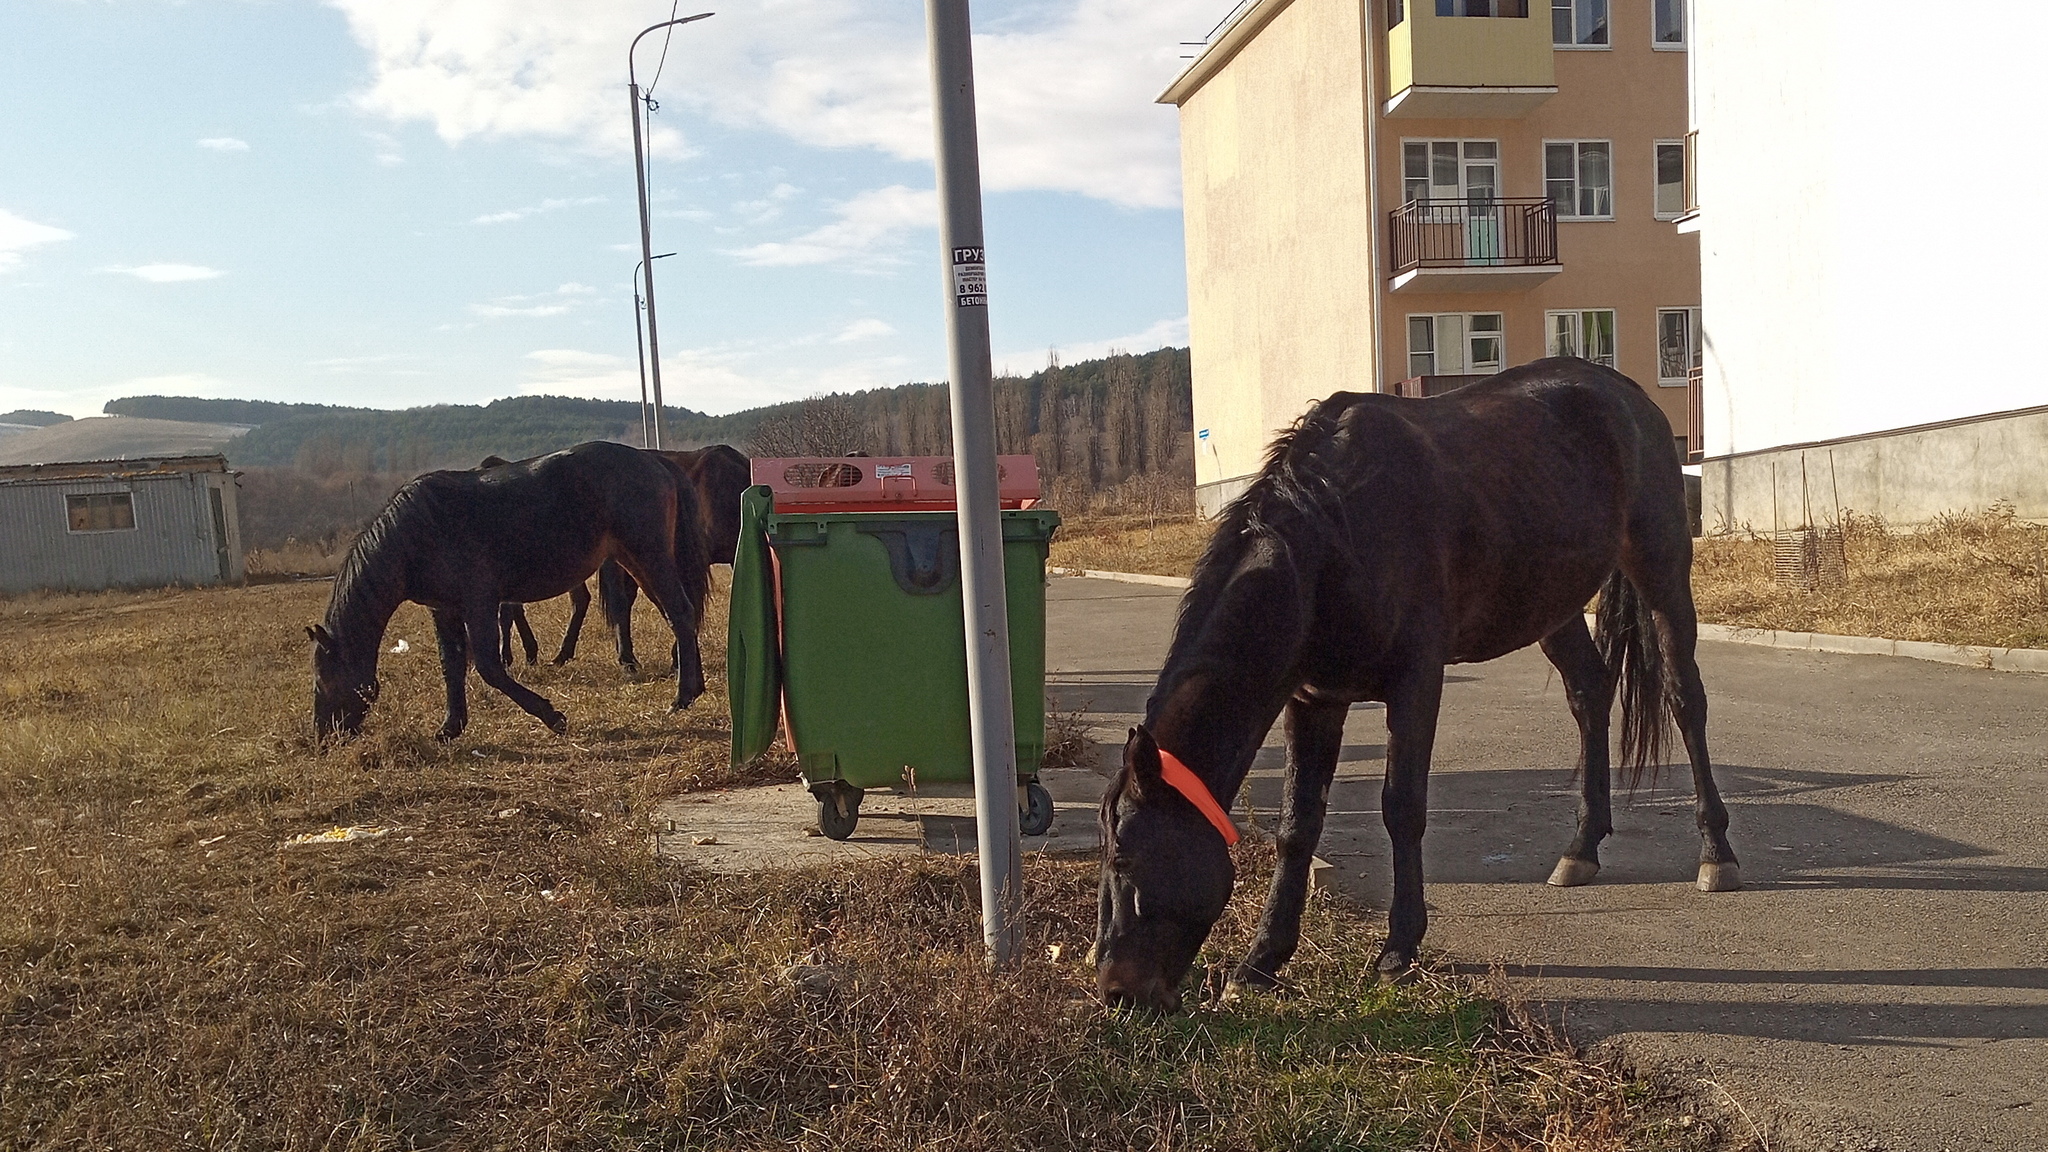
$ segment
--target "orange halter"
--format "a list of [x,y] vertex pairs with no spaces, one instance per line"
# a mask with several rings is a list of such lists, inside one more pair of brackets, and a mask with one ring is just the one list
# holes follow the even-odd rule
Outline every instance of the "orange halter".
[[1241,836],[1230,818],[1217,802],[1205,784],[1179,759],[1163,749],[1159,749],[1162,780],[1179,792],[1202,813],[1222,837],[1227,846],[1234,846]]

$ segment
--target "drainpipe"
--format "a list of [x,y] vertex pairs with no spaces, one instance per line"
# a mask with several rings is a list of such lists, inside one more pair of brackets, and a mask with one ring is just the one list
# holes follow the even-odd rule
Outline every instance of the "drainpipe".
[[1378,261],[1380,246],[1380,163],[1378,143],[1377,51],[1374,31],[1375,21],[1384,6],[1367,3],[1360,6],[1362,18],[1364,105],[1368,176],[1366,261],[1371,281],[1369,306],[1372,341],[1372,392],[1384,392],[1384,312],[1382,294],[1384,288]]

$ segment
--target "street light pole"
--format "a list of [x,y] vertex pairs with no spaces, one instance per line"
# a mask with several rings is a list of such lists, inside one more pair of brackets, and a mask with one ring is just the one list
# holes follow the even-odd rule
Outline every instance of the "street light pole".
[[[648,383],[647,362],[641,324],[641,309],[643,303],[641,293],[641,272],[647,263],[645,259],[637,262],[633,273],[634,313],[636,336],[636,353],[639,359],[641,416],[642,420],[642,447],[653,447],[648,406]],[[653,256],[652,259],[665,258],[676,254],[672,252]]]
[[[649,197],[642,133],[643,100],[634,67],[634,53],[640,40],[653,31],[698,21],[714,14],[708,12],[656,24],[642,31],[631,43],[628,54],[629,82],[642,258],[643,265],[652,260]],[[663,403],[652,269],[649,265],[644,278],[646,297],[648,358],[652,361],[654,448],[663,447]]]
[[926,0],[935,117],[937,194],[941,209],[940,242],[945,260],[944,287],[959,538],[984,935],[989,961],[999,967],[1015,964],[1021,895],[1016,752],[995,434],[970,20],[968,0]]

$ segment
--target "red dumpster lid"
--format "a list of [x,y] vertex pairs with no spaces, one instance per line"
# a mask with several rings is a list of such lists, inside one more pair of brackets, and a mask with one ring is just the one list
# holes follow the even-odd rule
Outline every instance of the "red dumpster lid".
[[[777,511],[860,511],[955,510],[954,463],[952,457],[906,457],[754,458],[751,462],[751,482],[772,488]],[[1034,456],[1021,454],[998,456],[1000,506],[1009,510],[1036,506],[1042,490]]]

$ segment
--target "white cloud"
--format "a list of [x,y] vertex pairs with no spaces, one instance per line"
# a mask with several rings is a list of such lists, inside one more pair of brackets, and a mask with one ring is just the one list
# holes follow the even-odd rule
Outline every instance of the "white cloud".
[[232,137],[199,138],[197,145],[202,148],[218,152],[245,152],[250,150],[250,144],[240,139]]
[[878,338],[895,334],[897,330],[885,321],[873,318],[865,318],[853,322],[832,337],[832,343],[849,343]]
[[510,222],[536,215],[573,207],[604,203],[607,198],[603,196],[587,196],[589,197],[549,199],[519,208],[478,216],[471,220],[472,224],[485,225]]
[[[1070,364],[1104,357],[1116,352],[1143,353],[1166,347],[1185,347],[1189,342],[1189,319],[1184,316],[1160,320],[1138,332],[1114,338],[1058,345],[1055,349],[1063,363]],[[1043,364],[1045,349],[995,356],[997,364]]]
[[864,192],[836,207],[838,219],[786,242],[766,242],[730,252],[744,264],[759,266],[790,266],[823,264],[860,256],[869,256],[893,243],[907,230],[935,227],[938,209],[935,192],[894,185]]
[[221,270],[197,265],[170,263],[157,263],[139,266],[121,266],[109,267],[106,271],[127,274],[152,283],[171,283],[214,279],[226,274]]
[[[1051,0],[985,26],[975,42],[983,182],[990,190],[1040,189],[1072,192],[1133,207],[1173,207],[1179,200],[1175,111],[1152,102],[1184,65],[1179,44],[1211,26],[1224,0]],[[629,148],[630,128],[619,94],[620,50],[649,18],[645,8],[554,0],[332,0],[369,56],[373,80],[355,99],[359,108],[394,121],[426,121],[446,141],[540,135],[614,153]],[[869,148],[903,160],[929,161],[932,145],[924,31],[918,7],[864,0],[764,0],[764,4],[677,30],[656,97],[684,116],[652,116],[655,153],[682,153],[683,138],[670,122],[708,115],[730,126],[768,129],[813,146]],[[641,45],[642,81],[649,80],[660,51],[658,35]]]
[[597,295],[597,289],[575,282],[567,282],[552,291],[532,294],[500,296],[489,302],[468,305],[470,314],[492,319],[515,317],[539,318],[565,314],[587,302],[585,298]]
[[28,249],[73,238],[73,233],[63,229],[30,221],[0,208],[0,270],[4,270],[19,262],[21,253]]

